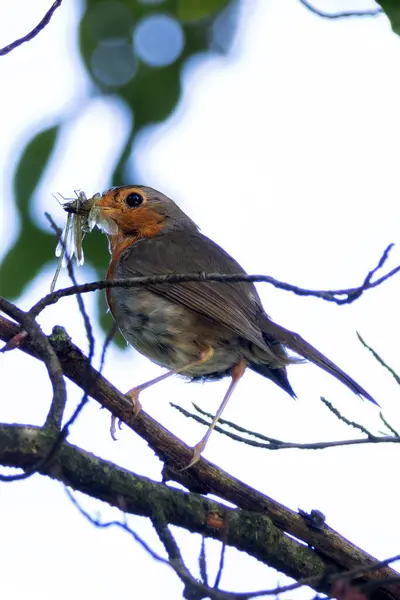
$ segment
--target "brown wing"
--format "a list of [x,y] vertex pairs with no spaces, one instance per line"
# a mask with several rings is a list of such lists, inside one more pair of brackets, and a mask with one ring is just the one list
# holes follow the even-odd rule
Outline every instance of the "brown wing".
[[[167,283],[145,286],[151,291],[203,315],[217,323],[222,324],[238,335],[250,341],[267,352],[272,352],[268,345],[268,338],[274,346],[274,354],[278,349],[276,343],[283,345],[317,365],[337,378],[354,392],[376,403],[372,396],[343,371],[297,334],[291,332],[271,321],[264,312],[254,284],[246,282],[233,284],[205,281],[174,284]],[[123,253],[116,266],[114,273],[115,278],[183,273],[208,273],[245,274],[243,268],[219,246],[198,232],[185,232],[171,231],[152,238],[142,240],[132,245]]]
[[[211,273],[240,274],[245,273],[242,267],[219,246],[198,232],[175,232],[166,233],[147,239],[140,240],[128,248],[121,257],[114,272],[114,278],[122,278],[173,273]],[[252,342],[264,350],[268,348],[264,340],[257,318],[262,309],[256,289],[252,283],[226,283],[205,281],[174,284],[149,285],[145,288],[207,317],[217,323],[222,324],[240,336]]]

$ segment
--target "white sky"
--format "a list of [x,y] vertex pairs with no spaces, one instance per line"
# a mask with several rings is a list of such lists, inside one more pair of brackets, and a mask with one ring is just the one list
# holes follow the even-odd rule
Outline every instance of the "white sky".
[[[326,22],[308,13],[296,0],[246,0],[235,47],[228,57],[196,56],[184,67],[182,100],[170,120],[141,134],[134,156],[142,181],[172,196],[206,233],[237,258],[250,273],[265,273],[292,283],[313,288],[333,288],[359,285],[390,242],[398,243],[399,221],[398,179],[400,82],[399,78],[400,44],[385,18]],[[60,142],[57,158],[44,175],[37,198],[34,217],[45,226],[42,210],[47,209],[63,224],[64,216],[52,197],[55,190],[67,196],[79,187],[90,194],[105,189],[115,156],[125,140],[126,110],[113,101],[88,100],[89,83],[79,62],[76,34],[80,3],[66,0],[40,37],[1,59],[0,162],[0,255],[16,237],[18,225],[12,202],[12,171],[20,151],[33,132],[73,113],[75,118]],[[58,484],[35,475],[31,480],[0,486],[0,591],[11,600],[28,595],[32,599],[69,598],[91,596],[101,600],[114,596],[122,600],[145,594],[150,598],[180,597],[181,585],[171,571],[155,563],[121,531],[97,531],[81,518]],[[397,447],[387,445],[326,450],[269,452],[248,448],[214,433],[204,455],[238,477],[293,509],[319,509],[326,515],[328,524],[379,559],[399,552],[398,498],[392,493],[393,467],[398,457]],[[262,284],[258,286],[267,312],[279,323],[296,330],[345,369],[379,400],[388,420],[399,428],[399,388],[359,344],[356,330],[399,371],[398,278],[367,294],[351,306],[339,307],[313,299],[299,298]],[[270,382],[251,372],[245,375],[224,416],[245,426],[285,440],[313,441],[353,437],[357,434],[336,421],[318,399],[323,394],[348,416],[379,432],[378,411],[312,365],[292,367],[288,373],[299,400],[294,402]],[[0,421],[43,423],[51,393],[43,367],[17,351],[0,357],[1,390]],[[70,441],[138,473],[159,479],[161,464],[143,442],[125,427],[116,444],[109,437],[109,415],[92,402],[71,432]],[[217,408],[228,382],[189,386],[175,378],[142,394],[144,409],[192,446],[203,435],[203,427],[188,421],[169,406],[170,400],[189,408],[192,400],[211,412]],[[222,582],[224,589],[247,590],[276,585],[277,573],[230,549]],[[48,8],[48,1],[18,0],[0,6],[0,46],[31,30]],[[130,350],[109,352],[105,373],[122,391],[159,373],[159,369]],[[64,325],[75,342],[85,348],[85,334],[72,298],[44,312],[41,322],[47,332],[56,324]],[[49,270],[33,281],[19,305],[28,307],[47,292],[54,270]],[[196,569],[200,537],[178,533],[189,566]],[[131,518],[131,525],[158,549],[157,539],[146,520]],[[217,563],[219,544],[208,540],[210,571]],[[113,513],[105,506],[85,500],[84,505],[109,517]],[[77,272],[81,282],[94,279],[94,272],[87,267]],[[68,415],[80,397],[71,384]],[[387,269],[400,263],[400,251],[395,247]],[[89,308],[94,309],[94,297],[86,297]]]

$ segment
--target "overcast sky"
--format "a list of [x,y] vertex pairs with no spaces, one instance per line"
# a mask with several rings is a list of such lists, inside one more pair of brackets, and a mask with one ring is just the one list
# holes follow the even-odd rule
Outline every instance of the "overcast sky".
[[[285,281],[314,289],[358,286],[389,243],[398,242],[400,209],[398,184],[400,80],[400,43],[385,17],[357,20],[325,21],[309,13],[295,0],[245,0],[234,47],[228,56],[202,56],[191,59],[183,70],[183,96],[173,115],[165,122],[141,133],[133,158],[141,183],[155,187],[175,199],[208,235],[230,252],[251,273],[265,273]],[[1,59],[0,162],[0,252],[2,256],[19,231],[12,199],[12,172],[20,151],[33,132],[74,111],[75,119],[61,141],[57,158],[45,173],[36,198],[35,217],[45,228],[43,210],[50,210],[61,225],[65,217],[51,195],[57,191],[69,197],[78,187],[91,194],[107,187],[114,157],[124,141],[126,111],[113,101],[87,100],[89,85],[78,56],[76,29],[81,3],[67,0],[40,37]],[[32,599],[85,597],[130,599],[145,594],[147,598],[179,597],[181,585],[167,568],[156,564],[121,531],[97,531],[76,512],[59,484],[36,475],[27,481],[0,486],[0,589],[9,600],[28,596]],[[398,447],[378,445],[314,451],[263,451],[244,446],[214,433],[204,456],[293,510],[318,508],[326,515],[328,524],[365,550],[382,559],[398,553],[398,496],[390,492]],[[399,280],[392,280],[348,306],[339,307],[314,299],[300,298],[262,284],[257,285],[266,310],[277,322],[294,329],[353,376],[380,402],[387,420],[399,428],[399,387],[358,342],[356,330],[399,371],[398,339],[400,332],[398,314]],[[269,381],[247,372],[226,409],[225,417],[267,435],[290,441],[315,441],[357,437],[357,433],[336,420],[318,400],[322,394],[349,417],[378,432],[382,429],[376,408],[359,399],[330,376],[311,365],[292,366],[288,373],[299,400],[293,401]],[[0,357],[1,396],[0,421],[42,424],[48,408],[50,389],[43,366],[15,351]],[[125,427],[115,443],[109,436],[109,415],[91,401],[70,434],[70,441],[136,472],[159,480],[161,464],[143,442]],[[177,377],[144,392],[141,398],[145,410],[192,446],[205,431],[169,407],[171,400],[189,409],[191,400],[215,412],[229,381],[188,385]],[[286,578],[230,548],[221,587],[241,591],[272,586]],[[160,369],[132,351],[110,350],[104,374],[123,391],[160,373]],[[0,46],[27,32],[48,9],[48,1],[18,0],[0,6]],[[72,297],[47,310],[40,318],[45,331],[62,323],[77,344],[86,349],[84,330]],[[48,291],[55,265],[33,281],[18,305],[28,307]],[[189,565],[195,572],[200,539],[185,532],[177,532]],[[132,518],[129,523],[157,549],[161,548],[146,519]],[[85,507],[106,517],[119,515],[104,505],[80,498]],[[210,570],[217,568],[219,544],[208,540]],[[69,383],[69,415],[79,399],[79,392]],[[93,280],[94,272],[85,267],[77,272],[81,282]],[[386,269],[400,263],[400,252],[395,246]],[[94,297],[86,296],[87,307],[94,309]],[[97,330],[98,351],[103,335]],[[311,597],[304,589],[298,597]],[[68,283],[64,275],[58,285]],[[85,100],[85,110],[77,110]]]

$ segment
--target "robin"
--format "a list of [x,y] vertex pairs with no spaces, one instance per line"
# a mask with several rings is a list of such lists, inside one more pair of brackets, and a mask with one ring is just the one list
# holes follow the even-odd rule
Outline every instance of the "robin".
[[[297,334],[289,331],[273,322],[265,312],[255,287],[251,282],[229,283],[204,281],[170,284],[152,284],[129,288],[115,287],[107,290],[107,300],[113,317],[124,338],[138,351],[160,366],[168,368],[168,372],[131,390],[127,394],[132,400],[137,412],[141,409],[138,398],[140,392],[174,374],[179,374],[194,380],[214,380],[230,375],[230,384],[216,415],[204,436],[194,448],[194,455],[188,467],[196,463],[205,447],[208,439],[244,372],[247,367],[271,380],[292,397],[296,397],[287,377],[286,366],[302,360],[288,355],[287,349],[312,362],[335,377],[355,393],[376,404],[372,396],[348,375]],[[245,274],[243,268],[219,246],[201,233],[195,223],[167,196],[149,187],[128,185],[109,189],[96,204],[102,213],[102,218],[116,226],[109,235],[111,258],[106,279],[121,279],[142,276],[187,273]]]

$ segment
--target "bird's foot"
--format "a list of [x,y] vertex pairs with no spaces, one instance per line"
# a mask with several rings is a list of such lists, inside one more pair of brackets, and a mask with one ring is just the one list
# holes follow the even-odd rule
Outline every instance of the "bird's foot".
[[118,421],[118,429],[121,430],[122,428],[122,421],[112,414],[111,416],[110,431],[111,436],[113,440],[113,441],[117,441],[116,432],[116,424]]
[[18,348],[26,338],[27,338],[28,334],[26,331],[22,330],[16,334],[12,337],[6,343],[0,350],[0,352],[5,352]]
[[139,386],[134,388],[133,388],[124,395],[127,397],[132,401],[134,417],[135,417],[139,414],[142,409],[142,406],[139,400],[139,395],[143,387]]
[[202,453],[206,445],[207,440],[203,438],[203,439],[194,446],[193,451],[193,456],[188,465],[179,470],[179,472],[182,472],[188,469],[193,466],[200,460],[201,456]]
[[[142,409],[142,406],[138,398],[139,394],[141,390],[141,387],[137,387],[132,389],[124,395],[131,400],[133,408],[133,413],[135,418],[139,414]],[[110,433],[113,440],[117,441],[116,434],[117,426],[116,428],[117,418],[115,415],[111,415]],[[121,431],[122,427],[122,421],[118,418],[118,427]]]

